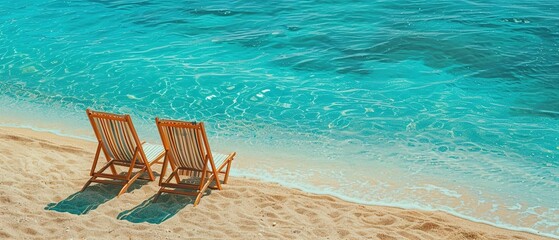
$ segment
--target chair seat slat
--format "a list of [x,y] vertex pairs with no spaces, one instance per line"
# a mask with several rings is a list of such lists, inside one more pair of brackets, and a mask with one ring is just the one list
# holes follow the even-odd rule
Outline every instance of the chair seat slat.
[[164,153],[164,149],[162,145],[152,144],[148,143],[144,143],[142,146],[143,149],[147,159],[150,163],[159,159]]

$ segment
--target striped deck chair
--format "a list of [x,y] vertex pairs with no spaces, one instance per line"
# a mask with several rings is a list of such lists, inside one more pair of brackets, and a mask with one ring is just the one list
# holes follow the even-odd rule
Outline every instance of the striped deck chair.
[[[150,181],[156,180],[150,166],[159,161],[164,155],[164,150],[162,146],[145,143],[141,143],[136,132],[131,119],[129,115],[119,115],[101,112],[97,112],[87,109],[86,111],[98,141],[98,145],[92,167],[90,173],[91,178],[84,186],[81,191],[85,190],[92,182],[101,183],[118,184],[123,186],[118,195],[119,196],[127,190],[138,177],[147,171]],[[107,161],[108,162],[96,172],[98,160],[102,151]],[[127,172],[123,174],[119,174],[114,166],[123,166],[127,168]],[[111,173],[103,173],[108,167]],[[140,169],[137,171],[133,170]]]
[[[202,196],[208,187],[221,190],[222,189],[218,173],[224,174],[223,183],[227,183],[232,161],[236,154],[235,151],[227,155],[213,152],[210,149],[203,123],[190,122],[156,119],[156,123],[165,149],[165,156],[161,176],[159,181],[160,189],[155,197],[153,201],[156,202],[158,198],[163,192],[186,195],[195,195],[194,207],[198,204]],[[194,182],[182,181],[179,176],[186,173],[198,179],[198,183]],[[169,165],[172,172],[165,181],[164,178]],[[215,182],[216,187],[210,187],[211,182]],[[171,179],[175,179],[176,183],[171,183]],[[195,191],[184,191],[184,189],[190,189]]]

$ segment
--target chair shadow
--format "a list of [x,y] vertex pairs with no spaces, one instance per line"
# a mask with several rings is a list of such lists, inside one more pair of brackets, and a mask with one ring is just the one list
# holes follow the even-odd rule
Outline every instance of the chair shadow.
[[[122,187],[121,185],[105,184],[96,184],[90,186],[81,192],[77,192],[69,196],[65,199],[57,203],[50,203],[43,209],[47,210],[51,210],[59,212],[66,212],[71,214],[80,215],[86,214],[100,206],[102,204],[116,197]],[[128,189],[127,193],[140,188],[150,182],[149,181],[137,179]]]
[[[145,222],[153,224],[159,224],[167,220],[177,214],[182,209],[188,205],[194,203],[196,196],[189,196],[174,194],[162,193],[154,204],[153,200],[156,195],[154,195],[137,206],[132,209],[121,212],[116,218],[120,220],[126,220],[133,223],[140,223]],[[211,194],[211,190],[208,189],[205,193],[203,197],[206,197]]]

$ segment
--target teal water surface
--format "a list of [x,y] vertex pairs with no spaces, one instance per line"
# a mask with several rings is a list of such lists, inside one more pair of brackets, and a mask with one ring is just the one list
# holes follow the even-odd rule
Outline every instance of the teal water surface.
[[37,122],[50,122],[51,130],[64,130],[66,123],[78,122],[77,128],[90,129],[85,117],[85,108],[132,114],[140,133],[147,139],[158,142],[153,117],[205,121],[216,148],[240,152],[234,175],[254,177],[362,203],[442,210],[471,219],[557,237],[559,232],[559,6],[553,1],[493,1],[489,4],[466,1],[278,1],[200,1],[98,0],[93,1],[18,0],[0,2],[0,110],[4,123],[14,122],[5,116],[20,116],[18,124],[39,127]]

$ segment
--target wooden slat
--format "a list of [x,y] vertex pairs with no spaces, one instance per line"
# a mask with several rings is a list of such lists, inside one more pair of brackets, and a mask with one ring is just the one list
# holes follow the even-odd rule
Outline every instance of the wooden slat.
[[127,177],[123,175],[116,175],[101,173],[94,173],[94,175],[92,176],[99,177],[114,179],[123,180],[127,180]]

